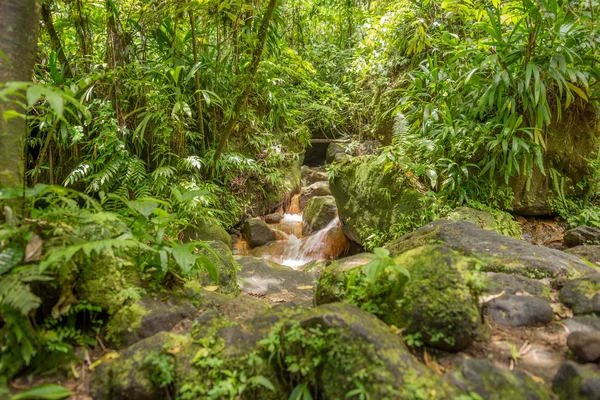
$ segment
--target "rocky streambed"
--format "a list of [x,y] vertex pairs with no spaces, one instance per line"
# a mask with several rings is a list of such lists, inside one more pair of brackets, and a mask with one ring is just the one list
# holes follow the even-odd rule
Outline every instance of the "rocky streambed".
[[[337,399],[600,399],[600,291],[600,245],[600,231],[584,227],[562,233],[552,221],[531,225],[531,221],[521,220],[525,230],[508,214],[463,208],[387,243],[384,253],[388,264],[400,267],[408,273],[392,268],[383,269],[373,285],[364,267],[374,260],[372,254],[360,251],[359,244],[368,239],[372,228],[386,231],[398,221],[423,212],[420,192],[391,181],[370,156],[347,159],[338,155],[339,171],[329,185],[323,170],[303,168],[302,189],[276,212],[246,221],[234,243],[213,226],[213,248],[219,257],[214,259],[220,270],[219,287],[202,276],[181,290],[145,296],[110,313],[105,345],[112,349],[94,363],[88,390],[93,399],[287,399],[293,392],[301,398]],[[388,187],[389,193],[381,197],[381,186]],[[362,182],[367,177],[373,182],[369,187]]]

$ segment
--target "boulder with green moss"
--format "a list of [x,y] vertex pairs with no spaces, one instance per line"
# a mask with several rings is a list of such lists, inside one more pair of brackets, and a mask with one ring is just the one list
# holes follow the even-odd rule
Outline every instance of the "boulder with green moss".
[[330,196],[331,192],[328,181],[319,181],[314,183],[307,187],[303,187],[300,194],[299,202],[299,206],[301,211],[305,210],[308,203],[312,198],[319,196]]
[[414,249],[399,256],[394,259],[396,264],[407,269],[410,274],[409,280],[404,275],[392,272],[380,277],[375,284],[371,283],[365,288],[355,285],[348,289],[348,279],[362,266],[349,264],[333,264],[324,270],[319,282],[316,300],[317,305],[327,301],[345,299],[369,310],[373,310],[384,322],[404,329],[405,334],[413,336],[429,346],[440,349],[454,351],[463,349],[471,344],[476,335],[481,319],[476,293],[470,286],[472,278],[467,258],[445,246],[429,245]]
[[94,262],[80,266],[80,269],[75,287],[75,293],[79,300],[86,300],[92,304],[99,306],[105,311],[112,312],[118,309],[126,300],[126,292],[130,289],[135,289],[141,285],[141,280],[140,275],[133,263],[116,257],[113,253],[95,257]]
[[424,196],[412,186],[409,179],[386,168],[386,161],[376,156],[363,156],[346,159],[334,165],[330,186],[331,191],[336,200],[340,217],[345,231],[349,238],[360,244],[365,244],[373,234],[388,236],[392,227],[401,230],[410,228],[421,220],[421,215],[424,208]]
[[[288,398],[297,383],[306,384],[311,393],[321,399],[342,399],[360,392],[372,399],[445,399],[453,397],[453,386],[444,382],[411,354],[402,341],[389,327],[368,313],[350,305],[338,303],[310,309],[279,307],[242,324],[229,321],[213,313],[191,334],[184,336],[163,332],[142,341],[121,352],[117,358],[104,361],[96,368],[91,380],[91,395],[97,400],[161,399],[166,397],[165,389],[160,387],[168,371],[168,387],[172,398],[227,398],[231,396],[247,399],[275,400]],[[161,357],[164,361],[159,369],[153,367],[153,361]]]
[[488,360],[471,359],[460,362],[456,369],[447,375],[446,379],[465,393],[474,394],[479,395],[476,397],[470,396],[464,398],[475,399],[497,400],[514,399],[541,400],[549,400],[552,398],[548,390],[541,384],[535,381],[525,373],[520,371],[512,371],[495,366]]
[[113,345],[117,347],[128,346],[162,331],[168,331],[184,319],[188,319],[192,320],[196,315],[197,309],[190,301],[181,296],[171,296],[166,299],[164,295],[160,297],[147,296],[131,304],[124,306],[111,316],[107,325],[107,340]]
[[596,364],[580,365],[572,361],[567,361],[559,370],[553,381],[553,390],[560,400],[595,400],[600,399],[600,369]]
[[303,235],[306,236],[325,228],[330,222],[334,220],[337,214],[337,208],[335,200],[332,196],[318,196],[310,199],[308,202],[303,214]]
[[218,282],[214,281],[207,269],[201,269],[197,278],[199,283],[203,286],[212,286],[217,285],[220,293],[231,295],[236,295],[240,293],[237,283],[237,273],[241,270],[241,266],[234,260],[231,250],[222,241],[214,241],[209,244],[211,251],[204,249],[201,250],[202,254],[209,258],[217,269],[218,275]]
[[469,221],[459,221],[437,220],[395,240],[385,246],[394,255],[398,255],[415,248],[432,243],[439,243],[444,244],[466,256],[471,256],[480,260],[484,271],[516,274],[531,278],[539,279],[543,278],[576,277],[594,270],[590,266],[576,257],[557,250],[531,244],[524,241],[511,238],[490,230],[484,229]]
[[580,278],[569,281],[561,290],[560,295],[561,302],[571,308],[575,315],[583,315],[587,314],[600,313],[600,273],[593,273]]
[[[589,192],[591,188],[588,177],[594,170],[589,160],[595,160],[598,153],[598,146],[600,135],[600,126],[597,109],[593,104],[581,101],[581,104],[574,104],[567,109],[562,111],[562,118],[549,124],[546,136],[546,149],[543,153],[543,161],[546,172],[542,174],[537,165],[533,165],[533,172],[531,178],[525,174],[515,175],[509,183],[514,193],[514,200],[512,206],[512,211],[520,215],[529,216],[552,215],[556,213],[551,204],[551,200],[559,198],[561,194],[556,193],[556,186],[552,176],[548,171],[552,169],[559,171],[564,182],[562,195],[569,196],[582,196]],[[520,171],[526,171],[525,167]]]
[[188,226],[183,232],[183,242],[194,241],[221,241],[231,249],[233,248],[231,236],[229,234],[216,220],[205,218],[198,220],[195,224]]
[[453,221],[462,220],[470,221],[485,229],[489,229],[510,237],[521,239],[522,231],[520,224],[509,214],[500,210],[488,211],[484,211],[466,207],[459,207],[451,212],[448,216],[448,219]]

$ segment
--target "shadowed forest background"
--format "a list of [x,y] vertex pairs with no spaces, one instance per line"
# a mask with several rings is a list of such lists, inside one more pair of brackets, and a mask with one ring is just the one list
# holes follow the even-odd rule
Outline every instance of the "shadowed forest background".
[[[600,382],[599,371],[588,371],[572,360],[600,361],[597,286],[600,282],[600,126],[598,114],[600,95],[600,5],[599,1],[517,0],[294,0],[0,0],[0,398],[85,399],[451,399],[590,399],[600,391],[579,389],[586,382]],[[523,360],[537,349],[544,350],[551,364]],[[578,354],[580,348],[599,349],[596,356]],[[576,331],[595,332],[576,343]]]

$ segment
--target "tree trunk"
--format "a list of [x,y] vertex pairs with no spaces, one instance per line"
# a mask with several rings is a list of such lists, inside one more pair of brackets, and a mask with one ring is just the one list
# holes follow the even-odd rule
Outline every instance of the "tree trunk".
[[[197,125],[201,138],[201,149],[203,153],[205,150],[205,140],[204,123],[203,108],[201,94],[200,77],[199,72],[197,69],[194,75],[195,79],[196,96],[197,116]],[[190,24],[192,33],[193,49],[194,61],[194,65],[197,65],[199,60],[198,51],[197,37],[196,32],[196,22],[193,11],[191,9],[189,12]]]
[[[31,81],[37,50],[37,37],[39,22],[39,2],[35,0],[0,0],[0,49],[9,61],[0,55],[0,84],[12,81]],[[15,111],[21,113],[26,112],[14,103],[0,101],[0,186],[18,186],[24,183],[24,145],[27,127],[25,118],[12,118],[5,122],[3,115],[8,111]]]
[[52,50],[57,53],[58,59],[61,64],[66,78],[72,78],[73,76],[71,69],[65,54],[63,48],[62,44],[54,26],[49,2],[43,2],[41,9],[42,18],[45,27],[50,39],[50,45]]
[[242,106],[245,102],[249,94],[251,86],[259,66],[261,60],[268,31],[269,24],[277,4],[278,0],[269,0],[268,6],[259,29],[256,47],[254,50],[251,64],[241,83],[241,88],[234,104],[233,114],[227,123],[224,130],[218,147],[214,156],[212,172],[215,171],[216,164],[223,151],[228,139],[239,119],[239,116]]

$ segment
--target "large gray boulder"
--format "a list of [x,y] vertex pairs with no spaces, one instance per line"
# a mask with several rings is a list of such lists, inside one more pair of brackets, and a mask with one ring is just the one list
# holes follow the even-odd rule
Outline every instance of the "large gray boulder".
[[490,230],[482,229],[469,221],[455,221],[437,220],[391,242],[385,247],[394,255],[401,254],[409,250],[433,241],[441,243],[465,255],[477,257],[484,262],[483,269],[487,271],[522,275],[526,277],[539,279],[548,277],[553,278],[582,275],[594,269],[576,257],[560,251],[530,244],[524,241],[511,238]]
[[596,245],[600,244],[600,229],[595,228],[586,226],[580,226],[573,229],[566,231],[564,235],[564,245],[569,248],[583,245],[587,245],[591,244]]

